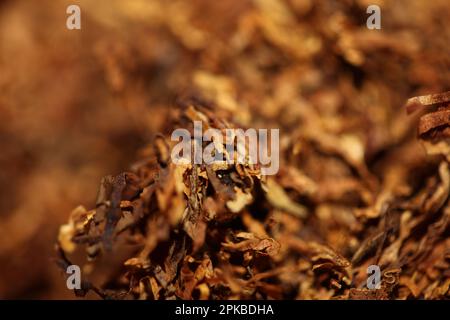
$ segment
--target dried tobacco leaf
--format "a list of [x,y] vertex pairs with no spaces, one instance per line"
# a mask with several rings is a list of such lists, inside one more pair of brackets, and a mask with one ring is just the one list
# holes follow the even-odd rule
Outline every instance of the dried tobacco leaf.
[[[448,27],[449,1],[382,1],[382,30],[369,30],[365,25],[367,1],[237,0],[218,1],[138,0],[82,1],[83,31],[68,32],[61,24],[61,4],[48,0],[38,2],[4,1],[0,6],[0,102],[2,153],[0,236],[1,297],[72,298],[60,275],[73,263],[82,269],[82,287],[73,293],[89,298],[166,300],[177,299],[448,299],[450,295],[450,245],[449,230],[450,154],[449,31]],[[193,136],[196,120],[205,129],[217,129],[225,135],[227,129],[280,129],[278,174],[264,177],[262,163],[173,163],[171,155],[175,145],[170,136],[175,129],[184,129]],[[379,290],[367,287],[369,266],[380,267]],[[48,267],[48,258],[59,227],[56,249],[57,276]],[[217,153],[232,158],[222,140],[212,139]],[[95,199],[95,182],[104,174]],[[41,23],[43,8],[47,23]]]

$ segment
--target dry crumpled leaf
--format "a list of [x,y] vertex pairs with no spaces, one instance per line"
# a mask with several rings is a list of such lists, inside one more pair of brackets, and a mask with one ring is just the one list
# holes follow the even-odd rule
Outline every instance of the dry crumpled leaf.
[[[92,271],[106,287],[96,286],[88,279],[80,295],[92,289],[104,298],[175,299],[442,299],[449,298],[449,190],[450,186],[449,97],[446,92],[411,98],[406,105],[407,112],[420,111],[408,117],[400,106],[406,97],[431,90],[447,90],[448,75],[438,67],[447,63],[448,51],[432,33],[443,33],[440,21],[423,10],[423,20],[410,19],[416,10],[387,3],[392,20],[418,28],[427,23],[423,36],[418,38],[406,28],[395,33],[373,32],[359,25],[352,13],[364,8],[361,4],[269,0],[250,3],[234,1],[217,4],[227,19],[215,19],[216,7],[209,4],[187,6],[181,3],[168,4],[159,0],[149,6],[139,2],[129,7],[114,1],[112,5],[124,9],[123,15],[103,17],[97,13],[92,18],[101,25],[124,30],[135,17],[145,25],[135,33],[140,41],[98,44],[97,51],[110,90],[121,98],[146,136],[151,118],[161,117],[161,131],[126,173],[103,178],[95,208],[91,210],[76,209],[61,230],[58,239],[63,266],[84,253]],[[193,121],[200,121],[204,129],[255,128],[280,128],[280,170],[275,176],[263,177],[258,163],[230,164],[226,163],[173,165],[170,158],[172,129],[184,128],[193,134]],[[382,270],[381,289],[366,289],[367,266],[378,264]],[[158,105],[162,111],[142,115],[148,103]],[[213,140],[216,150],[230,157],[223,143]],[[172,103],[174,95],[181,95],[175,108]]]
[[266,185],[263,185],[264,191],[265,189],[267,199],[275,208],[279,209],[284,210],[301,218],[305,218],[307,214],[306,208],[299,204],[292,201],[281,186],[277,184],[274,180],[269,178],[267,181]]

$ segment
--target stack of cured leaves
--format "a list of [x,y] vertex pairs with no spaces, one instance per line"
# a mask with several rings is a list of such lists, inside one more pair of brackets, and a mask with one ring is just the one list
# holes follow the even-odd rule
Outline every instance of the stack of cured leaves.
[[[450,34],[445,26],[449,1],[400,1],[383,3],[383,29],[371,31],[365,27],[367,1],[331,1],[269,0],[212,2],[199,0],[188,6],[182,1],[134,1],[132,6],[113,0],[107,3],[115,10],[97,10],[98,1],[86,7],[94,23],[109,31],[109,35],[96,44],[96,60],[103,69],[105,84],[131,114],[145,140],[156,127],[160,133],[149,143],[129,170],[118,175],[105,177],[101,183],[95,209],[76,208],[60,230],[57,247],[63,271],[70,263],[82,266],[83,286],[76,294],[85,295],[92,291],[105,298],[144,299],[441,299],[449,298],[449,153],[449,93],[450,75],[448,71]],[[279,172],[272,176],[263,176],[259,164],[198,164],[174,165],[170,157],[174,142],[170,138],[174,129],[187,129],[193,135],[193,121],[200,121],[205,129],[251,128],[280,129]],[[368,270],[372,265],[379,266],[381,282],[378,289],[367,288]],[[403,104],[408,97],[428,93],[437,94],[412,98],[407,104],[408,116]],[[182,96],[178,104],[172,103],[175,97]]]
[[[348,298],[352,299],[427,298],[445,298],[450,284],[449,263],[450,253],[448,236],[450,213],[448,198],[450,185],[449,156],[449,97],[447,93],[408,100],[408,111],[419,109],[425,110],[419,121],[419,135],[430,157],[424,169],[423,160],[403,149],[400,163],[389,163],[384,170],[386,177],[383,185],[378,185],[363,163],[334,144],[319,140],[315,146],[306,146],[311,142],[302,134],[292,141],[305,144],[302,148],[315,148],[323,153],[308,152],[310,158],[323,157],[323,164],[334,160],[334,154],[338,154],[343,166],[353,170],[364,179],[342,177],[335,180],[340,186],[321,186],[303,173],[314,159],[304,159],[305,164],[285,160],[277,176],[262,176],[258,164],[196,164],[174,165],[170,156],[173,143],[168,137],[158,136],[150,149],[144,151],[143,159],[132,166],[132,170],[118,175],[105,177],[101,182],[96,208],[88,211],[81,207],[74,210],[68,223],[61,227],[58,244],[61,266],[66,267],[74,262],[67,257],[81,247],[86,251],[87,260],[84,266],[83,287],[77,293],[84,296],[91,288],[103,297],[154,299],[225,299]],[[209,107],[189,100],[176,116],[173,126],[186,128],[192,132],[192,121],[201,121],[204,127],[222,129],[233,128],[225,114],[220,119]],[[368,265],[378,265],[382,272],[380,289],[370,289],[366,287]],[[102,269],[108,260],[109,277],[99,286],[88,280],[98,263]]]

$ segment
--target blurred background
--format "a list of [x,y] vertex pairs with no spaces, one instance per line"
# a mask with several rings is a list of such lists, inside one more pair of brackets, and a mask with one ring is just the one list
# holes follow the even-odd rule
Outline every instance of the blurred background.
[[[138,0],[127,1],[111,0],[59,1],[0,0],[0,298],[72,299],[75,295],[65,287],[65,281],[52,259],[58,229],[77,205],[93,208],[101,176],[123,172],[139,155],[139,150],[147,146],[154,134],[162,130],[179,94],[198,90],[224,110],[236,110],[237,122],[249,126],[252,116],[262,122],[271,122],[287,130],[296,126],[295,117],[300,117],[298,109],[309,105],[321,116],[337,119],[344,115],[350,120],[344,125],[335,121],[329,130],[351,130],[364,138],[369,131],[372,140],[363,140],[369,159],[395,143],[414,138],[416,118],[407,116],[401,107],[409,96],[449,90],[449,83],[450,6],[448,1],[393,1],[231,0],[221,1],[199,0],[180,1]],[[365,9],[371,4],[379,4],[382,9],[382,30],[367,30]],[[72,3],[81,7],[81,30],[68,30],[66,9]]]

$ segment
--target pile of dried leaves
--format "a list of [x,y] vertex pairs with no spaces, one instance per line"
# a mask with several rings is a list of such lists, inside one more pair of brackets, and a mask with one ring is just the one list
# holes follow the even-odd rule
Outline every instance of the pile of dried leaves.
[[[426,6],[425,2],[411,2],[410,7],[391,3],[383,19],[389,32],[368,31],[357,17],[364,16],[364,1],[327,2],[259,0],[231,7],[224,4],[214,9],[205,4],[188,7],[178,0],[169,5],[157,0],[150,6],[137,7],[123,12],[151,20],[156,33],[164,41],[158,51],[146,56],[146,46],[135,43],[99,51],[111,89],[126,100],[135,94],[133,82],[141,65],[159,72],[162,92],[186,93],[176,107],[167,102],[166,128],[141,154],[141,159],[126,172],[102,179],[95,209],[75,208],[67,224],[61,227],[58,240],[59,263],[64,270],[70,264],[82,265],[83,285],[76,295],[85,296],[91,289],[103,298],[134,299],[442,299],[450,296],[450,206],[448,197],[450,189],[450,92],[410,99],[404,109],[404,98],[414,92],[445,92],[450,84],[448,70],[448,31],[441,27],[446,14],[426,21],[427,27],[420,36],[411,30],[420,29],[422,21],[410,22],[403,30],[401,17]],[[170,160],[172,130],[179,128],[192,130],[192,121],[202,121],[204,128],[280,128],[280,172],[274,176],[262,176],[257,165],[174,165]],[[374,264],[382,269],[381,289],[366,289],[367,267]],[[213,20],[222,9],[237,26]],[[427,34],[440,34],[440,38],[427,42]],[[432,8],[447,8],[444,0]],[[418,140],[415,133],[418,121]]]
[[[145,160],[135,164],[132,171],[103,178],[95,209],[88,211],[81,207],[73,211],[69,222],[60,229],[59,242],[63,267],[72,263],[64,256],[83,244],[90,262],[102,254],[114,254],[114,250],[127,250],[129,256],[118,268],[118,275],[107,285],[115,290],[101,290],[85,280],[83,289],[77,292],[82,295],[90,288],[104,297],[133,297],[157,299],[180,299],[311,298],[442,298],[447,296],[450,284],[449,263],[450,255],[448,234],[450,219],[448,200],[450,181],[449,163],[450,159],[449,131],[450,95],[446,94],[411,99],[408,107],[423,106],[437,109],[420,117],[419,132],[429,155],[441,155],[432,170],[415,185],[408,184],[407,180],[415,167],[401,169],[394,163],[387,170],[384,185],[380,187],[359,159],[352,157],[344,147],[315,145],[327,157],[338,157],[342,163],[366,179],[362,183],[349,176],[337,180],[340,186],[322,187],[292,163],[285,165],[277,177],[262,177],[257,167],[238,164],[224,166],[204,165],[174,165],[170,160],[170,143],[163,137],[158,137]],[[188,127],[190,122],[201,120],[205,126],[223,129],[229,127],[228,122],[215,116],[211,110],[190,105],[181,116],[181,126]],[[378,290],[365,290],[367,264],[379,264],[383,271],[382,288]],[[84,268],[93,268],[91,262]]]

